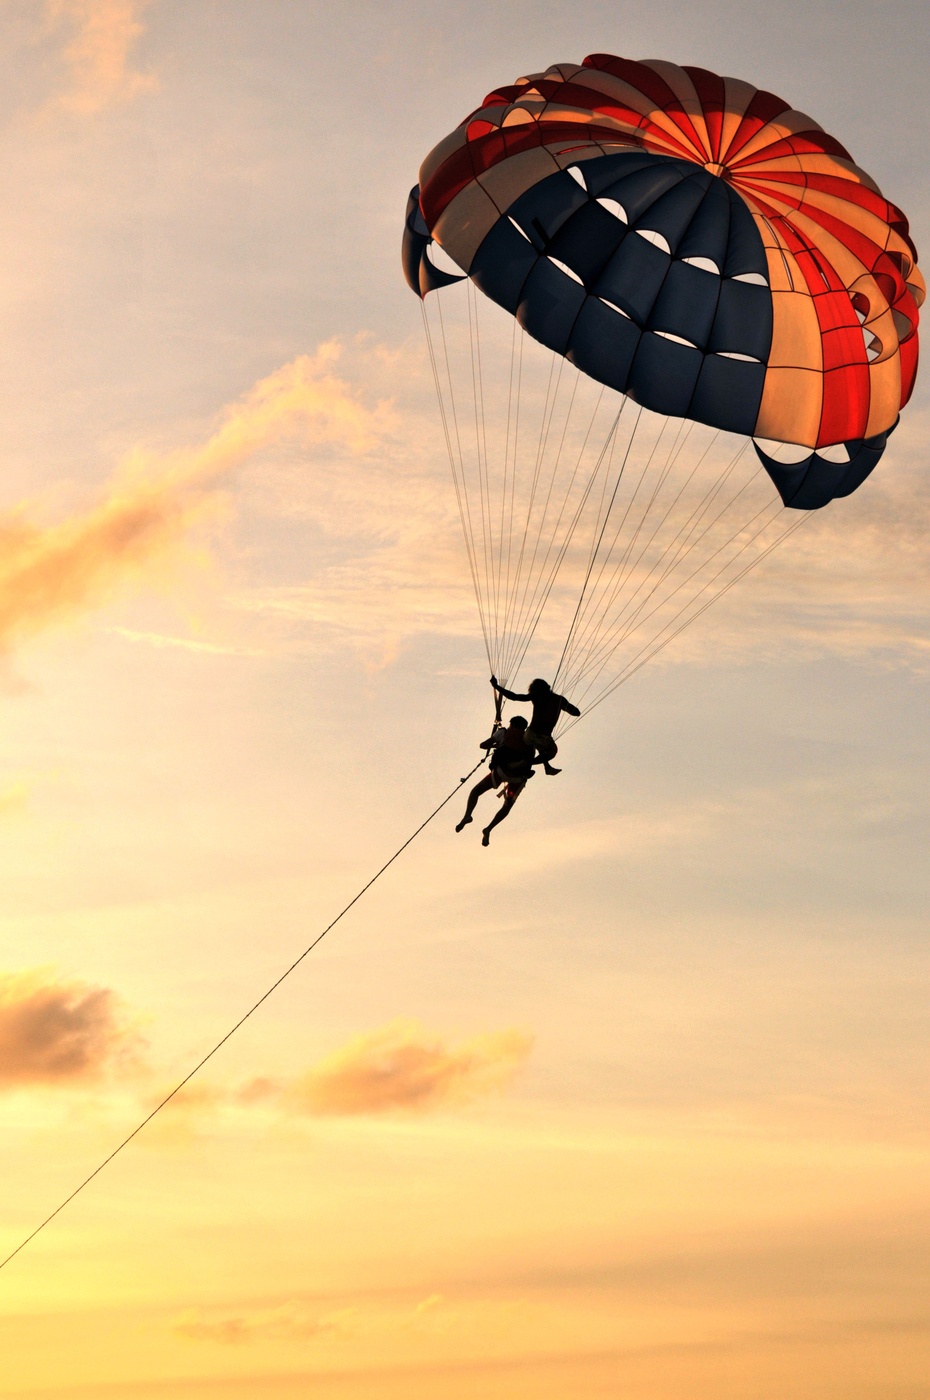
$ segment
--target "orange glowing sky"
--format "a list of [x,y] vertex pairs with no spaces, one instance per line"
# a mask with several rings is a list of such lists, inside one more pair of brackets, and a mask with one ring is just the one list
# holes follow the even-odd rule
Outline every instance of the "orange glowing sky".
[[[0,1394],[7,1400],[370,1400],[785,1400],[918,1400],[930,1374],[927,899],[930,413],[921,386],[878,472],[857,495],[815,519],[754,577],[569,736],[559,783],[537,780],[489,849],[452,833],[458,798],[196,1079],[0,1276]],[[9,0],[0,13],[6,201],[0,227],[3,494],[0,503],[0,825],[0,1111],[4,1148],[0,1255],[13,1250],[252,1004],[471,767],[489,719],[486,669],[415,301],[397,265],[404,204],[422,155],[498,82],[595,50],[697,63],[772,88],[839,134],[926,240],[925,14],[908,0],[833,8],[781,0],[660,0],[639,12],[592,0],[436,5],[223,0]]]

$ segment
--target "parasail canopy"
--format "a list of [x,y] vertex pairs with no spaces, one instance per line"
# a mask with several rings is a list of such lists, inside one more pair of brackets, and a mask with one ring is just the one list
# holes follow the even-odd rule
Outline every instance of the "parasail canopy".
[[[478,290],[549,351],[589,382],[623,395],[631,406],[750,439],[784,506],[809,511],[856,490],[878,461],[915,383],[919,307],[926,293],[906,219],[838,142],[811,119],[768,91],[702,69],[596,54],[497,89],[426,157],[408,205],[403,254],[406,279],[423,300],[467,278],[473,396],[484,412]],[[485,423],[475,418],[484,543],[473,543],[473,575],[482,547],[490,560],[489,582],[499,595],[510,587],[492,558],[506,543],[492,496],[493,459]],[[511,437],[515,358],[511,357],[504,455],[510,494],[500,520],[511,510],[519,470]],[[454,403],[446,412],[447,434],[468,501],[462,434]],[[624,432],[615,426],[608,431],[596,470],[608,473],[617,449],[625,465]],[[454,395],[455,361],[445,347],[433,364]],[[674,464],[668,443],[659,450],[666,506]],[[565,496],[558,528],[574,519],[571,492]],[[580,606],[588,607],[589,569]],[[574,466],[584,484],[589,468]],[[686,524],[689,554],[695,531]],[[540,446],[532,472],[539,477]]]

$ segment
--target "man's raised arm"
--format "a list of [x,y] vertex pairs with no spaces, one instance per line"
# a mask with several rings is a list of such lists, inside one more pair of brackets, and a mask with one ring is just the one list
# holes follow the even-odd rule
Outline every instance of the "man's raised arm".
[[527,694],[518,694],[503,687],[499,684],[496,678],[492,675],[490,679],[490,683],[499,694],[512,701],[517,702],[528,702],[531,697]]

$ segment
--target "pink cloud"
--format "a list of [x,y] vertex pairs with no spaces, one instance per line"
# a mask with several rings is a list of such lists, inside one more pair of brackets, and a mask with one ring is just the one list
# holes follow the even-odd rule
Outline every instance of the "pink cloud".
[[476,1037],[457,1046],[450,1046],[409,1019],[398,1019],[383,1027],[357,1036],[294,1082],[286,1092],[286,1102],[297,1111],[319,1116],[349,1116],[401,1111],[424,1112],[469,1101],[504,1087],[527,1058],[533,1045],[530,1037],[515,1028]]
[[161,455],[135,451],[97,505],[56,525],[40,526],[30,522],[23,506],[0,517],[0,650],[105,603],[128,586],[150,579],[159,559],[180,542],[211,506],[211,494],[231,473],[262,450],[283,439],[297,437],[305,448],[366,453],[374,448],[391,417],[387,403],[368,407],[335,370],[341,347],[330,341],[311,355],[302,355],[255,384],[240,401],[227,409],[218,428],[201,443]]
[[93,115],[109,107],[127,102],[141,93],[154,90],[158,84],[153,75],[135,70],[131,64],[132,51],[144,31],[141,16],[148,0],[46,0],[46,14],[51,27],[68,26],[74,35],[64,49],[64,57],[69,73],[69,85],[56,101],[55,106],[82,115]]
[[97,1077],[104,1069],[132,1054],[137,1038],[121,1024],[116,997],[109,989],[56,979],[46,968],[11,974],[0,974],[0,1090],[31,1084],[55,1085],[77,1083]]

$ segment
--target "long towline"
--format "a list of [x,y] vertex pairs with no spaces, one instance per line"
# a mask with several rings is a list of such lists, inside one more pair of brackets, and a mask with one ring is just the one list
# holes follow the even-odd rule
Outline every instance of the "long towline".
[[294,971],[332,929],[352,908],[450,801],[467,781],[486,761],[486,754],[482,756],[470,772],[460,779],[456,786],[391,856],[323,930],[192,1069],[68,1196],[0,1262],[1,1270],[19,1253],[99,1174],[197,1074],[207,1063]]

